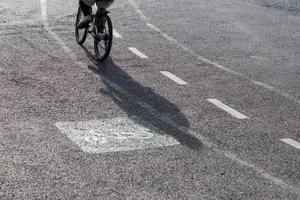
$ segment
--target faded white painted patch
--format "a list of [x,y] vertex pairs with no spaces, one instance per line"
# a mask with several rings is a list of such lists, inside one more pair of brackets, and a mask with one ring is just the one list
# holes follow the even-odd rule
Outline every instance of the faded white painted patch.
[[100,153],[122,151],[127,151],[141,149],[145,149],[168,146],[177,145],[180,143],[173,138],[167,135],[160,130],[149,123],[136,116],[131,117],[123,117],[110,119],[86,121],[74,122],[59,122],[54,124],[77,145],[84,151],[88,153]]

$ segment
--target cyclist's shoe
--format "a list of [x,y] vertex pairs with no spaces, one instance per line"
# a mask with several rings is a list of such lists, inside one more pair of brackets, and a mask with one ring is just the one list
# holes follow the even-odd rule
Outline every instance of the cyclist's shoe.
[[90,15],[85,16],[81,21],[80,21],[78,25],[78,29],[82,29],[87,28],[92,21],[92,16]]

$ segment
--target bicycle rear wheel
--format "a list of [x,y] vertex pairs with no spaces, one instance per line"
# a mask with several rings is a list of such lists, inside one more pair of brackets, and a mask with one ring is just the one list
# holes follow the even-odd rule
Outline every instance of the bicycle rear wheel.
[[78,25],[79,23],[82,19],[84,16],[81,8],[79,5],[78,10],[76,17],[75,30],[75,34],[76,40],[79,45],[81,45],[85,42],[88,32],[88,28],[80,29],[78,29]]
[[106,14],[99,16],[98,22],[95,25],[95,31],[96,35],[94,38],[94,44],[95,54],[98,60],[103,61],[108,57],[111,50],[113,38],[113,32],[112,23],[110,17]]

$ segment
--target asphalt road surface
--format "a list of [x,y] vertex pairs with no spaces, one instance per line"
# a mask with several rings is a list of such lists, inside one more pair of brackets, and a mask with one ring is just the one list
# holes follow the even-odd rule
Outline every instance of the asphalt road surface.
[[145,0],[132,0],[116,1],[110,9],[115,32],[114,43],[110,57],[105,63],[95,61],[91,35],[82,47],[76,44],[74,33],[74,23],[78,2],[74,0],[16,0],[12,1],[0,0],[0,195],[0,199],[160,199],[220,200],[255,199],[300,200],[300,5],[295,1],[266,0],[262,1],[224,0],[167,0],[163,1]]

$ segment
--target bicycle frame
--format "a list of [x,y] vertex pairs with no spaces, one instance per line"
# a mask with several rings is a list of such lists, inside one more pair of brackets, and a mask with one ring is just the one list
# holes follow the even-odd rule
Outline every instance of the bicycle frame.
[[101,16],[106,15],[111,12],[108,11],[104,8],[98,8],[95,6],[93,6],[92,9],[92,14],[91,14],[93,18],[93,20],[91,24],[91,26],[88,32],[88,33],[92,34],[93,37],[99,40],[103,40],[105,36],[105,35],[100,33],[96,33],[96,31],[95,26],[97,22],[95,21],[100,20],[101,20]]

